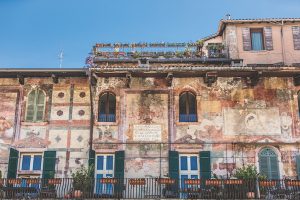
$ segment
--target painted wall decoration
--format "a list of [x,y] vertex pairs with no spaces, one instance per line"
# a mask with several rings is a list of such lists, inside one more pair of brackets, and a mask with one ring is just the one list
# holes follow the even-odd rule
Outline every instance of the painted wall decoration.
[[281,121],[278,108],[253,109],[242,109],[244,110],[239,109],[225,108],[224,111],[224,134],[227,135],[281,135],[281,126],[280,128]]
[[[17,103],[18,94],[15,92],[11,92],[8,91],[4,92],[0,92],[0,102],[1,100],[0,109],[0,162],[1,164],[8,163],[9,147],[13,140],[16,128],[16,124],[15,124],[17,116],[16,112],[17,106],[18,101]],[[5,166],[0,165],[0,169],[4,172]]]

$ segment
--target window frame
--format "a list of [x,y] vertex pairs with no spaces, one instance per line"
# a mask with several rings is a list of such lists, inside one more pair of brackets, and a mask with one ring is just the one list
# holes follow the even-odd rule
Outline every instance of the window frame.
[[[95,171],[95,179],[99,173],[100,174],[105,175],[105,178],[103,175],[103,179],[104,177],[105,179],[107,174],[112,174],[112,177],[114,177],[114,173],[115,165],[114,161],[115,159],[115,155],[113,154],[108,153],[106,154],[96,154]],[[112,156],[112,168],[111,170],[107,170],[107,162],[105,162],[105,158],[106,160],[108,156]],[[104,157],[103,160],[103,168],[102,170],[98,170],[98,156],[102,156]]]
[[[179,154],[179,174],[181,179],[181,175],[187,175],[190,180],[191,178],[192,175],[197,175],[199,180],[200,174],[200,162],[199,158],[200,159],[198,154],[186,154],[182,153],[184,154]],[[187,157],[187,170],[181,170],[181,157]],[[197,160],[196,164],[197,162],[197,168],[196,170],[192,170],[191,167],[191,157],[196,157]]]
[[[96,121],[101,122],[112,122],[112,123],[116,122],[117,103],[116,95],[112,92],[111,91],[108,91],[104,92],[99,95],[98,106],[98,120]],[[104,96],[104,95],[108,96],[106,98],[104,108],[105,106],[105,114],[102,114],[103,115],[105,116],[105,120],[101,120],[101,109],[100,103],[101,101],[101,97]],[[113,114],[110,114],[109,110],[110,104],[109,98],[111,94],[114,98],[115,104],[115,109]],[[109,115],[114,115],[114,120],[110,120],[109,118]]]
[[[43,169],[43,161],[44,161],[43,157],[43,153],[41,152],[20,152],[20,159],[18,171],[21,172],[26,172],[26,174],[41,174]],[[33,169],[34,163],[34,156],[41,156],[41,165],[39,170],[35,170]],[[30,156],[30,162],[29,169],[27,170],[22,169],[23,161],[23,157],[25,156]],[[25,175],[23,174],[19,176],[23,176],[22,175],[24,176]]]
[[[251,43],[250,41],[251,47],[251,51],[262,51],[266,50],[265,40],[264,29],[265,28],[250,28],[250,39]],[[262,39],[262,49],[258,50],[254,50],[253,47],[252,42],[253,38],[252,40],[252,34],[253,32],[257,33],[261,33]]]
[[[27,96],[26,108],[25,121],[28,122],[43,122],[45,119],[46,101],[46,98],[47,96],[45,91],[39,88],[37,88],[30,91]],[[42,92],[44,96],[43,109],[43,115],[41,120],[37,120],[37,114],[38,110],[37,107],[38,103],[37,102],[39,94],[39,92]],[[32,92],[35,92],[34,101],[32,105],[34,106],[33,111],[33,118],[34,119],[30,120],[27,119],[28,115],[28,108],[30,104],[29,103],[29,97]]]
[[[277,172],[278,177],[280,180],[281,175],[280,171],[280,167],[279,162],[280,162],[279,157],[280,159],[278,152],[271,147],[263,147],[258,153],[258,169],[260,174],[262,174],[261,163],[260,165],[261,157],[263,157],[267,158],[268,162],[267,161],[268,168],[266,172],[268,174],[266,175],[268,179],[275,179],[272,176],[272,175],[274,171],[272,171],[272,167],[270,157],[276,158],[276,167],[278,171]],[[266,156],[262,155],[263,152],[269,150],[273,152],[275,156]],[[271,175],[271,177],[268,176]]]
[[[197,95],[194,93],[190,91],[182,91],[184,92],[180,93],[179,98],[179,122],[198,122],[197,109]],[[191,101],[189,97],[189,94],[193,96],[195,100],[195,109],[194,107],[195,115],[194,113],[195,117],[195,120],[190,120],[182,121],[180,116],[183,115],[188,115],[186,116],[194,115],[190,113],[190,101]],[[180,112],[181,108],[181,101],[182,95],[185,95],[185,106],[184,104],[186,112],[184,113],[182,113]]]

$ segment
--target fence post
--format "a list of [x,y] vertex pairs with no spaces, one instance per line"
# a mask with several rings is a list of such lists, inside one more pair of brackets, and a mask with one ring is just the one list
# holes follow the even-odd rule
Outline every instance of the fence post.
[[257,192],[256,190],[257,194],[257,198],[260,199],[260,191],[258,178],[256,176],[256,188]]

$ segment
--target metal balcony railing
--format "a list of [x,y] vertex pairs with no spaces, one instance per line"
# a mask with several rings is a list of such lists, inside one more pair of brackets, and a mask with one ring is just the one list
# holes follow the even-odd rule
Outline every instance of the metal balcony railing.
[[195,114],[180,114],[179,117],[179,121],[182,122],[197,122],[197,115]]
[[115,122],[116,120],[116,115],[114,114],[100,114],[99,117],[99,122]]
[[86,199],[91,198],[95,199],[99,198],[114,199],[152,199],[156,198],[182,199],[244,199],[248,198],[263,199],[300,199],[300,180],[257,180],[227,179],[185,179],[159,178],[127,178],[123,179],[113,178],[100,178],[102,179],[87,178],[80,180],[65,178],[56,178],[54,179],[0,179],[0,199],[16,199],[20,198],[31,199],[67,199],[82,198]]

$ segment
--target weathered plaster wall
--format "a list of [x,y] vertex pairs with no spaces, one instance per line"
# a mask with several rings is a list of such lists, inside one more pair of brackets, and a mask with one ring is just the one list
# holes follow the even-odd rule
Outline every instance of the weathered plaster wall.
[[[24,85],[20,85],[16,79],[0,79],[0,99],[2,108],[0,107],[1,127],[1,159],[3,175],[6,177],[8,157],[8,150],[10,146],[17,149],[20,153],[25,152],[43,152],[47,150],[55,150],[57,153],[56,177],[66,177],[70,176],[72,170],[82,164],[86,164],[88,159],[87,152],[89,147],[88,143],[90,136],[89,126],[90,114],[89,88],[87,79],[83,78],[60,78],[59,83],[54,84],[51,78],[27,78]],[[46,102],[44,118],[42,122],[30,122],[26,121],[26,116],[27,97],[30,91],[35,88],[41,88],[46,94]]]

